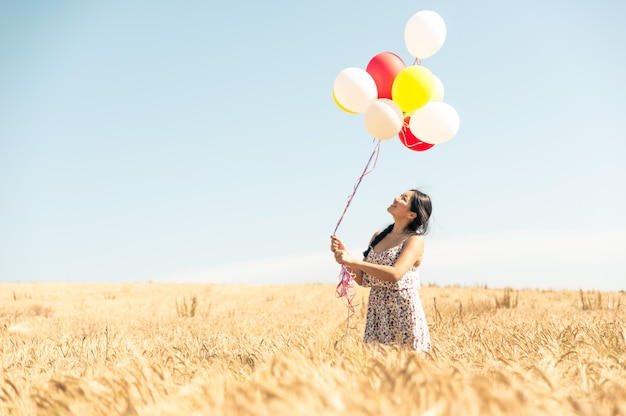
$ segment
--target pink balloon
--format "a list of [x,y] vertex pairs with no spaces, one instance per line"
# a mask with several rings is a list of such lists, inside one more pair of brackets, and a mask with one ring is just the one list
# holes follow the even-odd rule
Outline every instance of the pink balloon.
[[378,98],[385,98],[392,99],[391,92],[393,82],[397,74],[406,66],[402,59],[394,53],[388,52],[383,52],[373,57],[367,65],[366,70],[372,77],[376,83],[378,94]]

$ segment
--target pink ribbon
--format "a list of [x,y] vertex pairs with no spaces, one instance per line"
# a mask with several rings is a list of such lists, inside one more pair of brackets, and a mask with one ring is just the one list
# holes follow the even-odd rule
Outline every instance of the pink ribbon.
[[[348,309],[348,314],[346,322],[346,336],[348,331],[350,319],[354,313],[354,307],[353,300],[356,294],[354,287],[355,282],[352,274],[345,265],[341,265],[341,270],[339,275],[340,280],[336,288],[336,297],[343,298]],[[360,184],[365,176],[371,172],[372,172],[376,165],[380,148],[380,140],[376,140],[376,144],[370,157],[362,173],[354,186],[353,192],[348,198],[347,203],[339,220],[332,234],[335,235],[355,195]]]

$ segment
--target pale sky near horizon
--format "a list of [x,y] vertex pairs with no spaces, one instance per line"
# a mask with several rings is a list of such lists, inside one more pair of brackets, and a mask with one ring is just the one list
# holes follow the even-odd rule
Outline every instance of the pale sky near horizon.
[[625,24],[626,3],[615,0],[499,2],[430,1],[393,3],[366,1],[273,2],[45,1],[0,1],[0,282],[31,281],[121,282],[168,281],[263,283],[337,282],[339,269],[328,250],[330,235],[375,144],[364,127],[363,116],[345,113],[333,103],[331,92],[335,77],[344,67],[364,67],[377,52],[393,52],[412,64],[403,36],[406,21],[419,10],[435,10],[448,26],[445,44],[436,54],[420,62],[444,82],[446,102],[456,109],[462,122],[455,138],[419,154],[404,148],[396,138],[382,143],[376,168],[365,177],[338,231],[354,253],[362,250],[373,233],[392,221],[386,210],[394,196],[416,186],[432,197],[434,210],[421,276],[424,283],[553,289],[626,290],[626,139]]

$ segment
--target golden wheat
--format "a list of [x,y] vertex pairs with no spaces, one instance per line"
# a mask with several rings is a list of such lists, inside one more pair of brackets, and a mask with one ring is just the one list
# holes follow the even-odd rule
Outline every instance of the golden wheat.
[[0,283],[0,311],[2,347],[0,381],[0,413],[12,415],[207,415],[344,415],[348,414],[439,415],[611,415],[626,414],[626,317],[621,293],[545,291],[427,286],[421,292],[432,336],[433,350],[425,355],[399,348],[363,345],[361,338],[364,326],[368,289],[358,288],[355,302],[359,303],[346,328],[347,307],[335,297],[333,285],[248,286],[244,285]]

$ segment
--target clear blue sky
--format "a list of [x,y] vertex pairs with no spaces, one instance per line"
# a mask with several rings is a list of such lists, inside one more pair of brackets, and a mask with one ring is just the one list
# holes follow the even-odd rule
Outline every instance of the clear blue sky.
[[626,290],[626,136],[625,131],[626,3],[619,1],[585,1],[469,2],[460,0],[411,2],[337,1],[300,2],[100,1],[0,1],[0,281],[176,281],[272,283],[337,282],[339,270],[328,250],[329,237],[374,146],[361,117],[343,112],[333,103],[331,92],[335,76],[345,67],[363,67],[379,52],[390,51],[413,63],[403,39],[404,25],[419,10],[435,10],[447,24],[447,40],[437,53],[421,62],[444,82],[445,99],[461,116],[461,129],[453,139],[422,153],[408,151],[396,138],[382,143],[377,167],[365,178],[338,232],[354,252],[363,249],[372,234],[392,220],[386,209],[394,196],[416,186],[432,196],[434,206],[433,227],[428,237],[421,279],[426,282],[497,287]]

